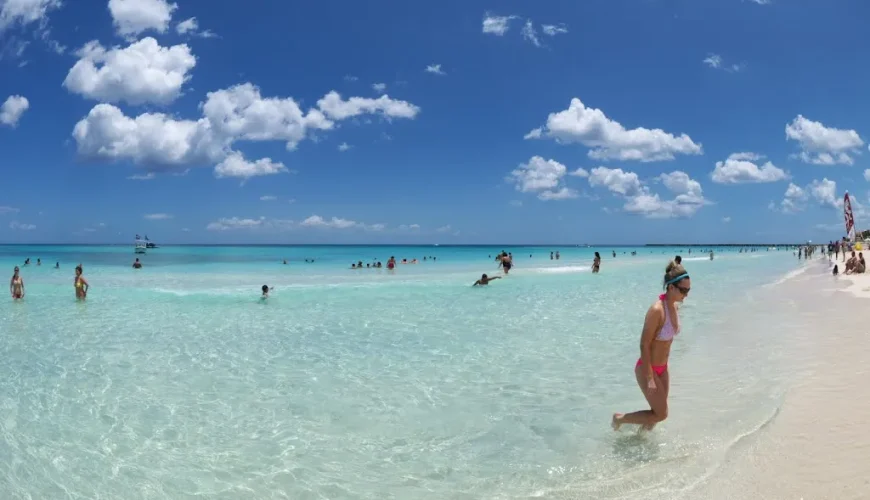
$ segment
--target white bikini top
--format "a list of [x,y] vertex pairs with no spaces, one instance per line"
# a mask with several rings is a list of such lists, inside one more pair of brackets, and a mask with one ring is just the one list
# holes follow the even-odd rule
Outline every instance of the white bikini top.
[[664,300],[664,294],[660,298],[662,301],[665,314],[665,321],[660,331],[656,336],[656,340],[663,341],[671,341],[679,332],[679,330],[674,328],[674,326],[670,316],[669,309]]

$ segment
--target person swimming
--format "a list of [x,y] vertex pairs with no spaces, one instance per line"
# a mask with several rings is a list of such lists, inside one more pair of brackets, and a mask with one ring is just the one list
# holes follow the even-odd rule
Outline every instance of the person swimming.
[[269,298],[269,294],[273,289],[275,287],[270,287],[267,285],[263,285],[261,288],[262,294],[260,298],[262,300],[268,299]]
[[472,286],[484,286],[490,284],[488,283],[494,280],[501,279],[501,277],[488,277],[487,274],[482,274],[482,277],[473,284]]
[[139,259],[140,258],[136,258],[132,266],[135,269],[140,269],[142,268],[142,264]]
[[652,430],[656,424],[665,420],[668,415],[668,400],[670,384],[668,368],[668,361],[673,340],[680,332],[680,322],[677,305],[685,300],[691,289],[691,278],[682,265],[673,261],[667,266],[663,281],[665,292],[649,308],[646,314],[640,344],[640,357],[635,366],[636,381],[650,406],[650,410],[643,410],[626,414],[615,413],[612,418],[612,428],[617,431],[624,424],[636,424],[647,430]]
[[13,271],[13,275],[10,281],[10,292],[13,299],[23,299],[25,294],[24,284],[23,280],[19,274],[19,268],[20,267],[16,266]]
[[80,263],[75,269],[74,288],[75,288],[76,298],[80,300],[85,300],[89,289],[89,285],[86,279],[82,276],[83,272],[83,269]]
[[601,258],[599,252],[596,251],[594,254],[594,258],[592,268],[592,272],[594,273],[598,273],[600,268]]

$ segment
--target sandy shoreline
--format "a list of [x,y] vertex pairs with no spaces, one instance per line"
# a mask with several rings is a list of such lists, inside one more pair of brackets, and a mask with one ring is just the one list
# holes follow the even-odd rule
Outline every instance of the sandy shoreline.
[[825,273],[825,264],[811,263],[807,273],[782,284],[782,299],[795,301],[803,328],[795,332],[794,353],[788,353],[795,369],[795,380],[790,386],[776,415],[757,432],[735,444],[722,464],[706,481],[686,493],[682,498],[733,499],[870,499],[870,437],[865,430],[870,414],[868,379],[870,372],[870,315],[866,312],[870,304],[870,275],[832,277]]

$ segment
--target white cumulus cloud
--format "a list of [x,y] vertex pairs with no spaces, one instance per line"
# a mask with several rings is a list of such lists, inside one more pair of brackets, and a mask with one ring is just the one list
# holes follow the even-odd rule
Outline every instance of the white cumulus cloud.
[[765,183],[782,181],[788,179],[788,174],[769,161],[760,166],[755,163],[764,157],[753,153],[734,153],[725,160],[717,162],[711,176],[712,180],[717,183],[724,184]]
[[[567,167],[556,160],[548,159],[538,156],[534,156],[526,163],[522,163],[507,176],[507,181],[514,184],[517,191],[528,193],[536,193],[539,199],[546,201],[576,198],[579,194],[574,190],[563,185],[563,179],[568,173]],[[575,171],[571,175],[578,175]]]
[[702,63],[712,68],[724,70],[724,71],[734,73],[739,72],[745,69],[745,64],[739,63],[724,64],[723,58],[717,54],[711,54],[702,61]]
[[[73,136],[76,141],[79,155],[87,158],[108,161],[129,160],[154,170],[182,170],[190,166],[212,165],[230,159],[217,173],[223,176],[240,169],[230,168],[241,164],[238,153],[231,148],[237,141],[281,141],[292,151],[311,131],[332,129],[337,121],[365,114],[380,114],[392,118],[414,118],[420,109],[409,102],[393,100],[386,96],[375,99],[353,97],[345,101],[337,92],[330,92],[318,102],[318,108],[304,112],[293,98],[263,97],[256,86],[248,83],[208,93],[205,102],[201,104],[202,117],[196,120],[180,119],[164,113],[145,113],[135,117],[128,117],[115,105],[102,103],[97,105],[74,127]],[[270,162],[255,162],[255,168],[245,167],[244,172],[277,172],[279,163]]]
[[7,98],[0,107],[0,124],[12,127],[16,127],[21,117],[29,108],[29,101],[26,97],[18,95],[12,95]]
[[425,72],[434,74],[439,75],[447,75],[445,74],[447,73],[442,70],[442,65],[440,64],[430,64],[432,65],[428,65],[425,69]]
[[499,16],[488,13],[483,17],[482,28],[482,33],[491,34],[498,36],[504,35],[509,29],[510,22],[518,16]]
[[588,180],[590,186],[595,187],[602,186],[614,193],[626,196],[630,196],[638,193],[642,187],[640,180],[636,173],[632,172],[626,172],[618,168],[612,169],[605,167],[598,167],[591,170]]
[[271,175],[288,172],[283,163],[273,161],[269,158],[264,158],[253,161],[246,160],[242,154],[238,152],[233,152],[217,165],[214,170],[214,173],[217,178],[240,178],[246,180],[252,177]]
[[341,120],[365,114],[380,114],[389,118],[400,118],[413,119],[419,113],[420,108],[406,101],[390,99],[386,94],[376,99],[355,97],[345,100],[336,92],[332,91],[317,102],[318,108],[328,117],[333,120]]
[[588,180],[591,187],[604,187],[624,200],[623,211],[653,219],[692,217],[700,208],[710,203],[704,197],[700,183],[690,178],[685,172],[677,171],[660,175],[654,179],[664,185],[674,197],[670,199],[664,199],[657,193],[652,192],[649,186],[642,182],[636,173],[603,167],[599,167],[591,170]]
[[840,129],[827,127],[819,122],[810,120],[799,114],[792,122],[786,125],[786,139],[798,141],[802,152],[796,156],[806,163],[821,165],[850,165],[854,163],[853,155],[861,154],[859,148],[863,146],[864,142],[855,130]]
[[338,146],[338,150],[341,152],[344,152],[350,149],[351,147],[352,146],[348,145],[345,141]]
[[677,154],[688,155],[702,155],[702,146],[695,143],[686,133],[676,136],[659,129],[649,129],[641,127],[629,130],[619,123],[609,118],[599,109],[587,108],[579,98],[573,98],[568,109],[548,115],[546,126],[528,132],[525,138],[534,139],[546,136],[562,143],[579,143],[589,148],[588,157],[601,160],[610,159],[649,162],[654,161],[673,160]]
[[230,218],[222,218],[208,224],[206,229],[212,231],[221,231],[256,228],[261,227],[266,219],[263,218],[255,219],[232,217]]
[[375,83],[372,85],[372,89],[380,93],[380,92],[384,92],[388,86],[384,83]]
[[263,231],[286,231],[294,229],[296,226],[293,220],[279,219],[268,219],[262,216],[258,218],[244,218],[234,217],[221,218],[208,224],[205,228],[210,231],[260,230]]
[[716,69],[720,68],[722,64],[722,59],[720,55],[715,54],[711,54],[706,57],[702,62],[708,66]]
[[131,37],[148,30],[153,30],[159,33],[165,33],[169,26],[173,13],[177,8],[177,4],[168,2],[164,0],[109,0],[108,7],[117,33],[124,37]]
[[70,70],[62,84],[70,91],[91,99],[112,103],[126,102],[135,106],[146,103],[167,104],[179,97],[183,86],[190,78],[189,72],[195,67],[196,59],[185,44],[162,48],[154,38],[148,37],[130,44],[127,48],[115,47],[106,50],[97,40],[88,43],[76,53],[80,58]]
[[174,216],[170,214],[164,213],[154,213],[152,214],[148,214],[144,215],[144,219],[149,220],[168,220],[173,218]]
[[215,34],[208,30],[200,31],[198,21],[194,16],[178,23],[175,28],[177,33],[181,35],[185,35],[196,36],[204,38],[212,38],[216,36]]
[[568,33],[567,28],[563,25],[542,25],[541,29],[544,34],[550,36],[555,36],[560,34],[564,34]]
[[[340,229],[350,229],[354,228],[378,232],[386,229],[386,224],[378,223],[372,224],[368,224],[352,220],[335,217],[327,219],[318,215],[313,215],[300,222],[300,227],[311,228]],[[417,225],[408,226],[409,229],[420,229]]]
[[351,220],[334,217],[328,220],[318,215],[312,215],[304,220],[299,224],[305,227],[313,227],[328,228],[345,229],[354,227],[358,225],[358,223]]
[[0,0],[0,34],[6,29],[14,25],[26,26],[32,23],[44,22],[49,11],[62,7],[62,0]]
[[[795,213],[806,209],[809,201],[814,201],[818,206],[836,209],[842,209],[844,201],[837,195],[837,187],[835,181],[824,178],[821,180],[814,180],[803,188],[790,182],[785,193],[783,200],[778,204],[771,202],[769,206],[772,210],[779,211],[786,214]],[[853,205],[853,209],[857,209]]]
[[544,201],[573,199],[578,197],[579,195],[577,191],[573,189],[566,187],[561,187],[560,189],[554,190],[543,191],[539,193],[538,198]]
[[533,24],[531,20],[527,20],[522,29],[521,32],[522,35],[525,40],[537,47],[542,47],[542,44],[539,39]]
[[277,200],[277,197],[272,195],[263,195],[265,196],[261,196],[260,199],[262,201],[273,201]]
[[150,166],[175,166],[216,162],[226,155],[226,140],[217,136],[207,118],[196,121],[176,119],[172,116],[160,113],[145,113],[134,118],[126,117],[120,109],[110,104],[98,104],[74,127],[73,136],[76,141],[79,155],[87,158],[113,161],[120,160],[131,160],[135,163]]
[[148,173],[140,174],[136,174],[128,176],[127,179],[132,180],[152,180],[156,178],[156,174],[152,172],[146,172]]

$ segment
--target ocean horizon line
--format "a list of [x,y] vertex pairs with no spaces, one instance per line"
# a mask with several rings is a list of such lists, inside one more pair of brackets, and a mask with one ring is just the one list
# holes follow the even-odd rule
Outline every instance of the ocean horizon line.
[[[588,248],[657,248],[684,247],[689,248],[706,247],[772,247],[804,245],[808,242],[751,243],[674,243],[598,244],[574,243],[472,243],[454,244],[416,243],[378,243],[374,244],[360,243],[161,243],[156,248],[167,247],[318,247],[429,247],[454,248],[489,247],[512,247],[535,248],[565,247]],[[76,247],[129,247],[132,243],[20,243],[6,243],[0,242],[1,247],[55,247],[59,246]]]

